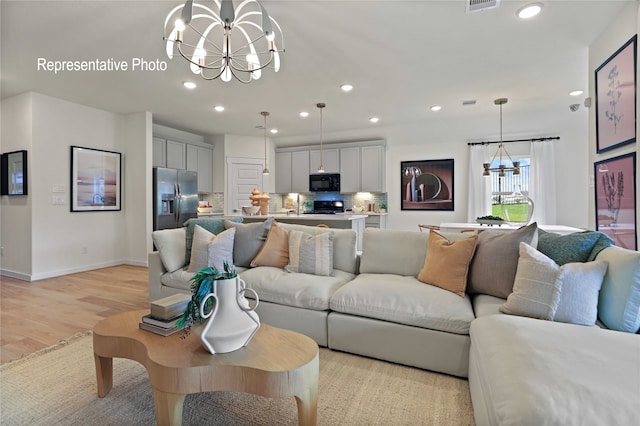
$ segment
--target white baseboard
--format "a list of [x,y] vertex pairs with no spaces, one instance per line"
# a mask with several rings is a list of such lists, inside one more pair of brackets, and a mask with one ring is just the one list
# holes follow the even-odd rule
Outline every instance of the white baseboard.
[[34,281],[71,274],[120,265],[127,265],[148,267],[148,262],[128,260],[123,260],[119,261],[115,261],[100,263],[101,264],[86,265],[78,267],[35,274],[26,274],[4,269],[0,269],[0,275],[22,280],[27,281]]

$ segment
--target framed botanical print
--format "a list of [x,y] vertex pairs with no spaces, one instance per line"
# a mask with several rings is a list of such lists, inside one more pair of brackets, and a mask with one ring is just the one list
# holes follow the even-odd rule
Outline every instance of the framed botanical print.
[[634,152],[594,163],[595,204],[596,216],[596,230],[603,232],[614,240],[614,244],[627,249],[637,250],[636,213],[636,157]]
[[597,152],[601,153],[636,141],[636,55],[637,35],[635,35],[602,64],[595,71],[596,117],[596,130]]

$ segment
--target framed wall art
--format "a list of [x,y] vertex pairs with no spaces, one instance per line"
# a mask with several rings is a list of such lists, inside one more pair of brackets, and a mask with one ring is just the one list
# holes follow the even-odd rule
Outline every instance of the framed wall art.
[[27,158],[27,150],[21,150],[2,154],[0,164],[0,171],[1,175],[0,182],[0,195],[7,195],[11,196],[22,195],[28,195],[28,181]]
[[634,152],[594,163],[595,202],[596,218],[596,230],[603,232],[613,239],[615,245],[628,249],[637,250],[636,213],[636,157]]
[[637,34],[602,64],[595,71],[596,123],[596,130],[597,152],[601,153],[620,146],[636,142],[636,56]]
[[71,178],[70,182],[71,194],[71,212],[96,211],[121,211],[121,153],[75,146],[71,146]]
[[405,161],[401,162],[401,210],[454,210],[454,159],[449,159],[439,160]]

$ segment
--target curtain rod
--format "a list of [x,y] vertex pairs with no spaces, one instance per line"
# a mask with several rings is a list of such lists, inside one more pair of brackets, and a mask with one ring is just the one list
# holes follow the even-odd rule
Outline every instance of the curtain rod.
[[561,138],[557,136],[555,137],[547,137],[527,139],[508,140],[502,141],[493,141],[471,142],[466,143],[468,146],[483,145],[487,145],[501,143],[525,142],[536,142],[552,140],[558,140]]

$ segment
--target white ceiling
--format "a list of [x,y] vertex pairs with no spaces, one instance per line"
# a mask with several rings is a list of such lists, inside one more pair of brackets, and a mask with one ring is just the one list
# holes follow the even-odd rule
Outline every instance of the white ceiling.
[[[526,22],[516,18],[516,10],[528,1],[502,0],[499,8],[466,15],[464,0],[434,1],[317,1],[277,0],[262,3],[282,27],[287,48],[279,74],[267,69],[260,80],[245,85],[238,82],[204,81],[191,74],[182,58],[166,59],[162,37],[164,17],[180,1],[1,1],[1,94],[3,99],[29,90],[118,113],[152,111],[154,122],[202,134],[230,134],[262,136],[255,127],[263,122],[259,111],[270,111],[268,126],[279,128],[278,139],[318,133],[319,123],[316,102],[325,102],[324,130],[330,132],[372,128],[367,119],[373,115],[381,117],[377,126],[424,123],[434,120],[497,116],[494,98],[509,97],[504,115],[533,112],[547,116],[570,115],[569,104],[583,102],[588,93],[588,47],[630,1],[546,1],[540,16]],[[130,61],[134,58],[169,61],[165,72],[68,72],[56,75],[36,69],[39,56],[51,60],[72,60],[113,59]],[[198,82],[198,89],[189,92],[180,85],[185,79]],[[356,87],[351,93],[342,93],[338,86],[347,81]],[[227,107],[223,113],[214,113],[211,107],[217,103]],[[462,107],[462,100],[477,99],[477,106]],[[576,99],[567,94],[577,88],[586,92]],[[312,116],[303,120],[297,115],[300,110],[309,110]],[[435,114],[428,108],[437,103],[444,108]]]

